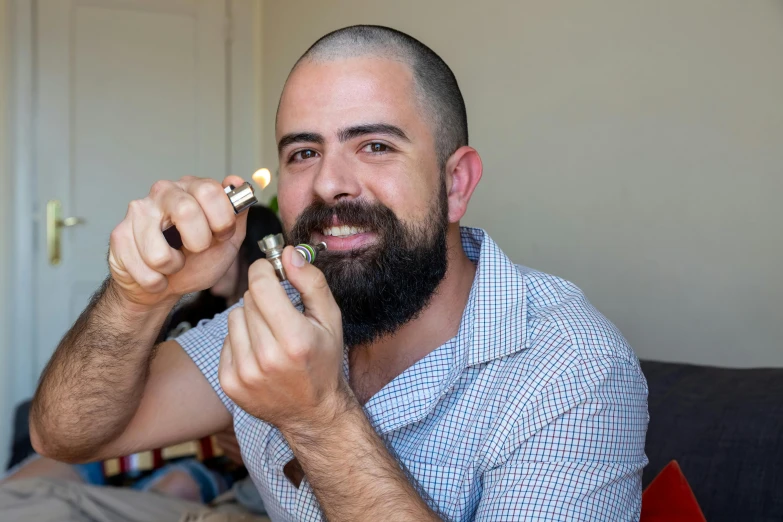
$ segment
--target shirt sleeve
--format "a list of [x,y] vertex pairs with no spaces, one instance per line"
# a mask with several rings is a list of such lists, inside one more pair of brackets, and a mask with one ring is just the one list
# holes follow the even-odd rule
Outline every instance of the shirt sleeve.
[[175,339],[195,363],[232,416],[235,414],[236,405],[225,393],[219,383],[218,372],[220,357],[224,341],[228,333],[227,319],[230,311],[243,303],[240,302],[223,312],[217,315],[213,319],[200,321],[196,327],[187,331]]
[[647,460],[643,450],[648,419],[646,382],[636,363],[614,358],[586,362],[580,371],[567,374],[548,390],[540,404],[557,404],[562,394],[573,393],[577,388],[585,391],[580,401],[526,440],[510,450],[510,455],[503,463],[483,473],[484,490],[475,515],[475,521],[521,520],[540,521],[581,520],[624,521],[639,521],[641,506],[641,475]]

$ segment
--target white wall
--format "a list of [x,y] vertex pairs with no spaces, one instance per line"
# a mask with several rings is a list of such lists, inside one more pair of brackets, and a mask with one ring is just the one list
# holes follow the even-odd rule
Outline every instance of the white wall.
[[7,361],[6,355],[10,349],[9,320],[10,309],[8,299],[9,294],[11,250],[10,245],[11,199],[7,125],[8,121],[8,73],[9,63],[8,56],[9,32],[10,24],[7,18],[7,0],[0,0],[0,420],[0,469],[4,469],[7,460],[8,444],[11,424],[10,422],[12,407],[8,400],[10,388],[10,368],[2,362]]
[[263,162],[276,166],[273,120],[281,88],[291,65],[316,38],[333,29],[356,23],[387,24],[418,37],[438,52],[454,69],[467,102],[472,143],[485,161],[485,175],[463,224],[485,227],[514,261],[570,279],[584,290],[592,302],[620,327],[642,358],[738,366],[783,365],[783,23],[783,3],[778,0],[664,0],[654,1],[604,0],[427,0],[370,1],[267,0],[263,12]]

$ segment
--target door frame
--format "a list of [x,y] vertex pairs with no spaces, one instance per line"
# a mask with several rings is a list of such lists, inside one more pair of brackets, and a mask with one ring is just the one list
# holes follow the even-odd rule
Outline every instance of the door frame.
[[[7,376],[5,393],[0,401],[0,410],[12,411],[13,406],[30,397],[38,379],[36,373],[35,334],[38,326],[35,321],[35,270],[37,257],[46,253],[36,251],[37,237],[43,233],[38,222],[43,210],[37,208],[37,181],[35,159],[35,113],[34,108],[36,83],[35,72],[35,13],[37,0],[6,0],[11,32],[8,108],[10,120],[8,149],[11,157],[8,180],[2,180],[11,195],[11,249],[13,257],[10,263],[8,302],[14,305],[8,309],[7,323],[11,327],[6,350],[0,342],[0,367],[5,368]],[[226,47],[227,145],[227,172],[248,178],[260,164],[262,122],[260,117],[261,95],[261,0],[226,0]],[[0,432],[0,445],[8,446],[4,436]]]
[[34,271],[36,222],[36,178],[34,165],[33,106],[35,82],[34,77],[34,0],[7,0],[11,30],[11,50],[9,64],[9,82],[8,101],[10,128],[8,148],[10,155],[11,231],[12,252],[9,302],[14,304],[8,311],[10,330],[8,349],[1,363],[7,370],[8,384],[5,402],[9,412],[21,401],[28,398],[36,380],[33,374],[35,328],[34,313]]
[[0,92],[4,98],[0,102],[0,181],[0,257],[0,325],[0,404],[0,462],[6,464],[10,445],[13,405],[11,399],[13,388],[12,380],[14,375],[9,362],[14,351],[12,347],[13,309],[12,277],[13,273],[14,232],[12,224],[14,217],[14,177],[12,167],[13,149],[13,140],[12,111],[14,106],[13,87],[13,55],[14,11],[11,0],[0,0],[0,55]]

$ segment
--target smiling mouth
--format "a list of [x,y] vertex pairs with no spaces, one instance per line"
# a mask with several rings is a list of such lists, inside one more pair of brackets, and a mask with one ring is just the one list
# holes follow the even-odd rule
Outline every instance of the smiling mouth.
[[323,235],[329,237],[329,236],[343,238],[368,232],[368,229],[362,227],[344,226],[334,226],[323,229],[321,232]]

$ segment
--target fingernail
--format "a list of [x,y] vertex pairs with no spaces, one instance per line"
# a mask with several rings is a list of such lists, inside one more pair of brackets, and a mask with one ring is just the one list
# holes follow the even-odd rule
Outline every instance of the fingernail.
[[300,267],[304,266],[305,262],[305,260],[303,256],[298,252],[297,251],[293,251],[291,255],[292,257],[291,261],[292,265],[296,267]]

